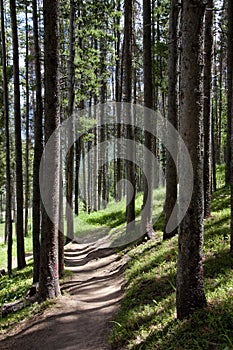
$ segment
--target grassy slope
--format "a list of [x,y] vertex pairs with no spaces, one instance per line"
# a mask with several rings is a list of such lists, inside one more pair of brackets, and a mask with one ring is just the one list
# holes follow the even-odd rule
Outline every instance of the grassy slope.
[[183,349],[226,349],[233,349],[233,260],[229,255],[229,240],[230,202],[229,189],[224,188],[217,191],[213,198],[211,218],[205,221],[205,245],[204,250],[205,256],[204,260],[205,272],[205,288],[209,306],[204,310],[196,312],[190,319],[182,322],[176,320],[175,307],[175,282],[177,251],[177,237],[166,242],[162,242],[161,226],[157,226],[157,240],[140,245],[129,252],[131,258],[126,274],[127,282],[126,295],[119,313],[114,323],[114,327],[111,337],[113,349]]

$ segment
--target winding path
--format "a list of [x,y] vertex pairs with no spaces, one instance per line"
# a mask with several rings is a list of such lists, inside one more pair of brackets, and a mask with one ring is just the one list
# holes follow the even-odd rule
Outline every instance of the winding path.
[[98,243],[90,245],[72,243],[66,246],[65,251],[65,256],[66,266],[74,273],[72,277],[62,285],[63,297],[59,298],[54,306],[46,310],[43,314],[25,322],[9,332],[7,339],[3,339],[0,343],[0,349],[23,350],[57,350],[61,349],[72,350],[106,350],[110,349],[108,342],[109,331],[112,326],[112,321],[119,307],[120,302],[123,296],[123,288],[124,282],[123,271],[128,258],[122,258],[112,250],[107,248],[101,248]]

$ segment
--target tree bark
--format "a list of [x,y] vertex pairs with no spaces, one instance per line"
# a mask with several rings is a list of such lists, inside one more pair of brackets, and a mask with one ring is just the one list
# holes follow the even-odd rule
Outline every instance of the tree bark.
[[11,202],[11,176],[10,153],[10,143],[9,120],[9,93],[7,75],[7,58],[6,49],[5,32],[5,28],[4,7],[3,0],[1,0],[0,4],[1,8],[1,26],[2,54],[3,68],[2,66],[3,72],[3,89],[4,111],[5,133],[5,139],[6,161],[6,211],[5,232],[5,236],[7,239],[8,245],[7,260],[8,273],[10,277],[12,273],[12,225]]
[[[42,228],[41,251],[39,286],[39,300],[42,301],[48,299],[52,299],[60,295],[59,276],[58,241],[59,204],[60,160],[60,135],[57,131],[52,148],[45,156],[49,166],[43,170],[46,177],[46,184],[48,185],[49,197],[47,205],[51,206],[52,217],[51,220],[45,209],[42,214]],[[44,41],[45,63],[45,140],[47,144],[50,137],[59,125],[60,121],[60,97],[59,74],[60,65],[59,58],[59,1],[55,0],[44,0],[43,4],[44,22]]]
[[32,210],[33,234],[33,257],[34,261],[33,268],[33,282],[35,283],[39,281],[40,257],[40,239],[41,217],[41,203],[39,181],[39,170],[41,158],[43,150],[42,137],[42,122],[43,114],[42,91],[41,73],[40,54],[39,42],[38,33],[38,19],[37,4],[37,0],[33,0],[32,4],[33,14],[33,36],[34,40],[35,60],[36,93],[36,106],[34,114],[34,148],[33,171],[33,206]]
[[[145,147],[148,152],[144,155],[144,186],[143,205],[144,213],[141,219],[141,234],[143,235],[148,232],[152,233],[153,229],[152,223],[153,201],[153,191],[154,169],[153,144],[153,139],[152,135],[148,130],[154,130],[154,122],[150,116],[145,109],[144,116],[144,124],[146,129],[144,132],[144,143]],[[151,0],[143,0],[143,61],[144,83],[144,106],[151,109],[153,108],[153,98],[152,94],[153,90],[152,73],[152,53],[151,22]]]
[[[233,101],[233,81],[229,82],[230,76],[232,80],[233,78],[233,73],[232,75],[233,69],[233,3],[229,0],[228,3],[228,11],[227,9],[228,17],[228,113],[231,113],[231,119],[229,123],[228,121],[228,127],[231,126],[231,137],[230,141],[231,147],[231,156],[233,153],[233,107],[232,109]],[[230,167],[230,175],[231,197],[231,219],[230,230],[231,234],[230,241],[230,253],[232,257],[233,255],[233,161],[231,158]],[[231,92],[231,97],[230,95]]]
[[16,8],[16,4],[15,0],[10,0],[10,11],[11,19],[12,35],[13,57],[14,88],[14,112],[15,134],[15,144],[16,166],[16,182],[17,216],[16,225],[17,247],[17,261],[18,269],[22,269],[26,266],[24,244],[23,212],[23,185],[22,162],[22,152],[21,129],[21,116],[20,91],[19,68],[19,57],[18,36],[17,25]]
[[63,276],[64,272],[64,245],[65,241],[64,236],[64,219],[63,200],[63,182],[62,163],[62,150],[60,150],[60,174],[59,193],[59,221],[58,240],[59,260],[59,276],[60,278]]
[[209,0],[207,6],[208,10],[206,11],[205,28],[205,57],[204,80],[204,217],[209,217],[211,213],[211,195],[212,163],[212,76],[213,44],[213,7],[214,5],[213,0]]
[[218,101],[218,112],[217,114],[218,118],[216,121],[217,126],[216,135],[217,142],[216,156],[216,160],[217,164],[221,164],[222,162],[222,124],[223,104],[223,94],[222,90],[223,86],[223,56],[224,54],[222,40],[224,40],[222,34],[221,39],[221,41],[219,59],[219,67],[218,71],[219,79],[218,78],[219,84],[219,89],[218,87],[219,92]]
[[[204,283],[202,257],[204,227],[203,226],[203,211],[204,207],[203,188],[203,140],[202,138],[203,130],[203,63],[204,41],[203,43],[204,29],[205,0],[187,0],[183,2],[182,15],[182,26],[181,30],[182,36],[181,68],[180,128],[180,133],[189,151],[193,167],[193,174],[194,178],[192,199],[188,210],[180,226],[178,245],[177,288],[176,297],[177,315],[178,319],[188,318],[193,311],[206,305],[206,300],[204,292]],[[180,185],[180,205],[182,206],[185,200],[185,181],[190,181],[186,178]]]
[[232,105],[232,101],[233,81],[232,83],[233,77],[233,70],[232,66],[233,58],[233,4],[231,0],[228,0],[227,7],[228,5],[227,14],[228,12],[227,34],[227,129],[226,152],[226,169],[225,180],[226,184],[230,184],[230,174],[231,154],[231,125]]
[[[124,46],[124,102],[131,103],[132,101],[132,15],[133,17],[132,8],[132,0],[125,0],[124,5],[125,17]],[[127,232],[133,231],[135,228],[135,199],[136,191],[135,184],[136,186],[135,177],[135,165],[133,161],[126,161],[126,176],[127,180],[126,199],[126,212],[127,228]],[[132,113],[132,109],[130,105],[128,105],[127,113],[126,118],[126,135],[127,139],[132,140],[134,139],[134,129],[132,125],[133,116]],[[133,158],[134,149],[127,148],[128,158],[134,159]]]
[[108,201],[108,174],[107,153],[107,149],[106,145],[107,139],[107,126],[105,123],[105,109],[104,104],[107,98],[107,84],[105,76],[106,72],[106,66],[105,62],[106,52],[105,44],[103,40],[101,40],[100,47],[101,68],[100,73],[102,78],[100,94],[101,110],[100,120],[101,124],[100,131],[100,141],[101,145],[100,150],[100,159],[103,165],[100,170],[102,174],[101,175],[101,181],[102,185],[101,194],[101,200],[102,208],[105,209],[107,205]]
[[25,148],[26,146],[25,153],[25,216],[24,220],[25,224],[25,228],[24,231],[25,237],[28,236],[28,213],[29,209],[30,191],[29,169],[29,115],[30,111],[29,100],[29,92],[30,94],[29,87],[29,35],[28,30],[29,32],[28,23],[28,12],[27,5],[26,4],[25,9],[26,35],[26,57],[25,61],[26,71],[26,83],[25,81],[26,87],[26,113],[25,117],[26,121],[25,136],[26,137],[25,144],[26,142]]
[[78,215],[79,213],[79,176],[80,170],[81,152],[81,138],[79,137],[77,141],[75,143],[75,214]]
[[[116,41],[115,47],[117,59],[116,64],[115,78],[116,84],[115,88],[116,94],[116,102],[121,102],[122,93],[121,92],[121,71],[123,64],[122,64],[120,48],[121,43],[120,20],[118,16],[116,26],[117,24],[117,30],[115,35]],[[117,140],[116,147],[116,185],[115,183],[116,189],[116,201],[121,201],[122,199],[122,182],[121,184],[122,176],[122,170],[121,147],[121,143]],[[116,106],[116,115],[117,113],[116,122],[117,122],[116,131],[117,139],[119,140],[121,138],[122,134],[122,126],[121,119],[120,106],[118,103]],[[121,12],[121,1],[119,0],[117,2],[117,11]],[[123,52],[122,55],[123,57]]]
[[[168,73],[169,77],[168,84],[168,115],[167,119],[174,127],[176,130],[178,127],[178,39],[179,19],[179,15],[180,9],[178,0],[171,0],[170,6],[169,29],[169,50]],[[168,239],[176,235],[178,231],[177,228],[172,231],[171,232],[167,226],[169,219],[172,213],[174,207],[177,200],[177,171],[175,163],[171,156],[169,151],[166,151],[166,197],[164,209],[165,215],[165,225],[164,230],[163,239]],[[178,148],[177,141],[173,140],[172,136],[168,134],[167,137],[168,141],[170,144],[170,149],[176,149],[178,153]]]
[[[75,93],[74,89],[75,79],[75,68],[74,64],[75,56],[75,0],[70,0],[70,34],[69,32],[70,38],[70,49],[68,69],[68,117],[72,117],[74,106]],[[74,170],[74,146],[72,145],[67,154],[66,169],[66,193],[67,205],[68,207],[66,211],[67,229],[67,237],[73,241],[74,234],[73,211],[73,192]],[[72,122],[71,125],[68,137],[74,140],[74,132]]]

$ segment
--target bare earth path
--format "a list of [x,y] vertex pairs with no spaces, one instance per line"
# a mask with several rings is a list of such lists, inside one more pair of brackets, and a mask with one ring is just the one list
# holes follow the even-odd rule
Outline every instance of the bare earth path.
[[107,248],[99,248],[98,243],[92,245],[76,244],[72,243],[67,246],[65,254],[66,260],[66,265],[75,273],[69,281],[65,282],[62,288],[65,294],[53,307],[46,310],[44,314],[26,322],[10,332],[8,338],[0,342],[0,349],[23,350],[57,350],[61,349],[72,350],[105,350],[110,349],[108,342],[108,337],[114,316],[119,307],[120,300],[122,299],[123,293],[122,287],[124,283],[123,272],[126,261],[126,258],[122,260],[119,255]]

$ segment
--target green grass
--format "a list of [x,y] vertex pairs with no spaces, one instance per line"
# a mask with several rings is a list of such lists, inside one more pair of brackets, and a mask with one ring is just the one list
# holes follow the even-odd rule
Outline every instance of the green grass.
[[[207,349],[211,350],[216,349],[233,349],[233,260],[229,254],[229,245],[230,201],[229,188],[222,188],[213,196],[212,207],[212,216],[205,221],[205,245],[204,249],[205,257],[204,265],[205,271],[205,290],[208,301],[208,307],[195,313],[189,320],[177,321],[175,307],[175,288],[177,249],[177,237],[163,243],[162,238],[162,232],[157,231],[157,240],[144,243],[130,251],[131,260],[126,271],[127,284],[125,297],[120,311],[115,321],[112,333],[110,338],[113,349],[162,349],[166,350],[173,349]],[[161,224],[157,229],[161,229]]]
[[[0,224],[0,231],[2,240],[0,240],[0,269],[6,269],[7,265],[7,246],[8,245],[4,244],[4,224]],[[29,235],[24,239],[25,241],[25,251],[26,255],[31,253],[33,248],[32,247],[32,236],[31,231],[29,231]],[[12,255],[14,260],[16,260],[17,255],[16,246],[15,223],[14,225],[13,223],[13,238]]]
[[[113,246],[118,246],[126,242],[130,242],[131,238],[126,232],[126,202],[125,199],[119,202],[111,201],[108,205],[106,209],[88,214],[82,211],[79,216],[74,218],[74,231],[76,240],[82,242],[94,241],[102,237],[108,237]],[[165,188],[160,188],[154,191],[154,211],[153,222],[161,223],[161,219],[160,215],[162,214],[165,195]],[[140,236],[139,225],[140,227],[141,210],[143,199],[143,194],[139,193],[136,197],[135,206],[136,220],[136,231],[133,235],[132,240],[136,237]]]
[[[25,297],[26,293],[32,284],[32,274],[33,264],[30,260],[28,266],[22,270],[18,271],[14,270],[12,277],[10,279],[7,275],[0,278],[0,308],[4,304],[16,301],[21,299]],[[41,304],[36,302],[30,306],[28,306],[18,312],[12,313],[7,316],[3,318],[0,312],[0,333],[5,333],[11,328],[19,322],[29,318],[30,317],[43,311],[47,307],[52,304],[49,302],[45,302]]]

